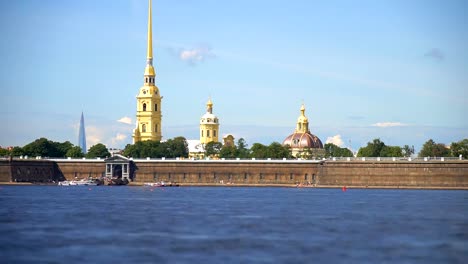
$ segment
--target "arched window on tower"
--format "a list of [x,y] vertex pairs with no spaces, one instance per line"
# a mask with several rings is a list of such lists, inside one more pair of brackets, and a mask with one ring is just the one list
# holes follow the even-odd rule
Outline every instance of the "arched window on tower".
[[204,130],[201,130],[201,137],[204,137]]
[[158,125],[156,123],[155,128],[155,132],[158,132]]
[[147,84],[148,82],[148,78],[146,76],[145,81]]
[[213,130],[213,137],[216,137],[216,130]]
[[146,124],[142,124],[142,132],[146,132]]
[[143,103],[143,111],[146,111],[146,103]]
[[207,137],[210,137],[210,130],[207,130]]
[[154,108],[157,113],[158,110],[158,106],[159,105],[155,104]]

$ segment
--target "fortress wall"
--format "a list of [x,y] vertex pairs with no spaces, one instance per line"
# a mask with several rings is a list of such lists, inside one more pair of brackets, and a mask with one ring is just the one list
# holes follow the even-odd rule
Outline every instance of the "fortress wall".
[[11,180],[11,166],[9,161],[7,160],[0,160],[0,182],[10,182]]
[[[133,179],[136,183],[163,181],[170,181],[185,184],[219,184],[220,182],[238,184],[288,184],[305,183],[309,182],[319,187],[343,186],[368,187],[385,187],[430,188],[435,187],[446,188],[468,188],[468,161],[420,162],[335,161],[316,162],[292,161],[285,162],[273,161],[150,161],[140,161],[136,160],[131,168]],[[83,179],[88,177],[97,178],[101,177],[105,171],[105,162],[96,160],[14,160],[10,162],[6,160],[0,160],[0,182],[43,182],[63,180]]]
[[227,183],[229,182],[239,184],[289,184],[311,182],[318,172],[318,163],[299,163],[256,162],[211,162],[196,161],[192,162],[141,162],[135,161],[135,176],[134,181],[139,182],[171,181],[181,183],[201,183],[210,184],[223,182]]
[[392,187],[468,187],[468,162],[464,161],[424,162],[368,162],[324,162],[321,169],[318,185],[322,186],[350,186],[371,187],[375,186]]
[[58,177],[68,180],[73,180],[78,179],[76,180],[86,179],[90,177],[93,178],[99,178],[105,174],[105,164],[104,160],[96,161],[98,160],[73,160],[71,161],[66,160],[62,161],[56,161]]
[[0,182],[50,182],[56,180],[55,164],[51,161],[45,160],[12,160],[10,161],[0,161]]

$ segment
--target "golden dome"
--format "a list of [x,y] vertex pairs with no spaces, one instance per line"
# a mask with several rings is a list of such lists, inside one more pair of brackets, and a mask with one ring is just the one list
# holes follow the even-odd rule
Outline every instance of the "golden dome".
[[155,76],[155,71],[153,66],[148,64],[147,64],[145,68],[145,70],[144,75],[147,76]]

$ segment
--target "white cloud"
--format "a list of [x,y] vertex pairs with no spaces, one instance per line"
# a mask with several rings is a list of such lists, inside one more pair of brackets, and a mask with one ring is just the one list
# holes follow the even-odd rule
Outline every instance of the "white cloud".
[[207,58],[215,57],[214,53],[212,52],[210,48],[206,47],[196,47],[198,48],[188,49],[183,49],[179,51],[179,58],[184,61],[186,61],[193,65],[197,63],[202,62]]
[[94,145],[99,144],[97,143],[102,143],[103,134],[103,130],[98,128],[99,127],[91,126],[86,126],[86,132],[85,130],[86,135],[87,147],[88,149]]
[[370,126],[381,127],[379,128],[395,127],[399,127],[406,126],[408,125],[403,123],[397,122],[380,122],[378,123],[373,124]]
[[117,121],[121,123],[128,124],[132,124],[132,119],[129,117],[125,116],[123,117],[118,120]]
[[127,135],[122,133],[117,133],[116,136],[114,136],[111,140],[112,145],[115,145],[119,143],[120,142],[124,141],[127,137]]
[[337,134],[339,135],[337,135],[330,137],[327,138],[326,143],[331,143],[340,147],[343,147],[344,145],[344,143],[341,137],[341,135]]

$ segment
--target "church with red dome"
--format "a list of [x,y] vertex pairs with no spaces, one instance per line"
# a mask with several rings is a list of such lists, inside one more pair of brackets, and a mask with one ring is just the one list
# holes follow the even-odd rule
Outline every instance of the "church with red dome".
[[298,158],[309,156],[314,157],[319,157],[324,156],[325,152],[323,145],[320,139],[315,135],[310,132],[309,127],[309,123],[308,119],[305,115],[305,107],[303,104],[300,109],[301,113],[298,118],[296,128],[294,132],[283,140],[283,145],[291,147],[292,155]]

